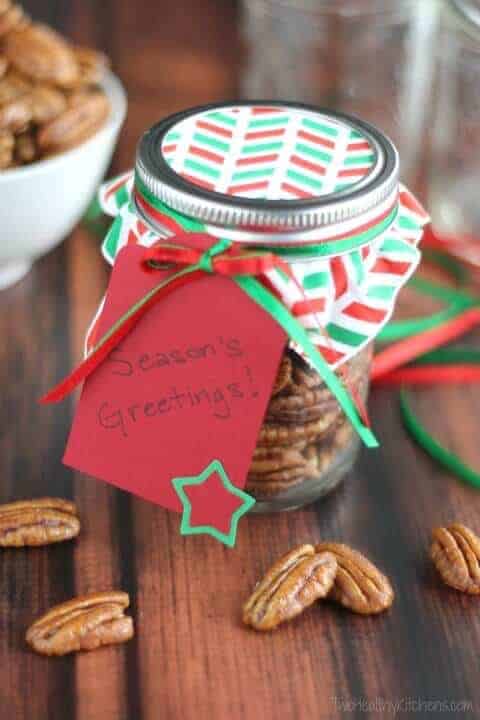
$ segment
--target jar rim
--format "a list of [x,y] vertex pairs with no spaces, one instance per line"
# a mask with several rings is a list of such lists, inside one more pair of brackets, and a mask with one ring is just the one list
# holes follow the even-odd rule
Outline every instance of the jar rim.
[[[197,220],[211,224],[232,227],[274,228],[280,230],[324,228],[342,221],[358,218],[384,201],[398,186],[399,160],[397,150],[391,141],[375,127],[354,116],[307,104],[265,100],[261,101],[249,101],[218,103],[196,107],[165,118],[145,133],[141,139],[137,149],[136,172],[140,180],[157,199],[173,210]],[[346,188],[332,193],[305,198],[285,199],[260,199],[256,197],[241,197],[216,191],[194,183],[174,170],[161,151],[163,140],[173,127],[202,114],[235,109],[273,109],[311,114],[340,123],[366,138],[375,153],[375,162],[364,178]]]

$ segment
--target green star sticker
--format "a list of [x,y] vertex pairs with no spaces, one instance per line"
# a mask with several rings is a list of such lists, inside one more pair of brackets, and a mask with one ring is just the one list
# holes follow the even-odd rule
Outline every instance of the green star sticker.
[[[172,484],[183,505],[183,511],[180,529],[181,535],[209,534],[229,547],[234,547],[239,519],[250,510],[255,503],[254,498],[232,484],[220,460],[213,460],[199,476],[173,478]],[[205,507],[212,508],[212,515],[217,514],[216,520],[220,522],[230,516],[230,525],[228,533],[224,532],[214,525],[205,523],[195,525],[191,525],[192,511],[192,502],[196,503],[188,495],[185,488],[189,487],[196,488],[203,486],[204,491],[209,492],[207,485],[209,480],[216,474],[220,478],[224,491],[231,496],[235,496],[240,502],[232,513],[233,497],[224,504],[223,514],[218,512],[218,503],[215,503],[218,488],[207,497],[209,503],[205,505],[206,496],[203,495],[203,504],[200,515],[205,519]]]

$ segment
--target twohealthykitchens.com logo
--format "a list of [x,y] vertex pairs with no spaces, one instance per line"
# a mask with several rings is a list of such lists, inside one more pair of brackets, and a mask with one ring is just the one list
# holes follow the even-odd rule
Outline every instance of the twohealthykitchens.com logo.
[[370,698],[362,697],[354,697],[350,698],[333,696],[332,701],[336,710],[346,713],[377,713],[382,717],[390,716],[394,717],[398,714],[431,713],[435,714],[446,713],[470,713],[474,711],[474,705],[471,700],[429,699],[414,697],[404,697],[392,700],[381,697]]

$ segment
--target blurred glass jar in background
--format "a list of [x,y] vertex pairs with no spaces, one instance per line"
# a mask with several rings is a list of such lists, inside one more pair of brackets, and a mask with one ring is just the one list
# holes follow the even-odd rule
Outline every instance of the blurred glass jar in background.
[[436,233],[461,243],[462,239],[474,238],[480,241],[480,205],[479,198],[480,176],[480,0],[448,0],[443,4],[438,33],[433,116],[430,171],[428,181],[428,204],[432,216],[433,228]]
[[429,49],[434,15],[433,2],[429,0],[244,0],[243,28],[249,55],[242,90],[246,98],[265,97],[308,102],[355,114],[371,122],[392,138],[399,149],[402,160],[402,176],[411,180],[410,169],[415,163],[425,115],[425,98],[431,60]]

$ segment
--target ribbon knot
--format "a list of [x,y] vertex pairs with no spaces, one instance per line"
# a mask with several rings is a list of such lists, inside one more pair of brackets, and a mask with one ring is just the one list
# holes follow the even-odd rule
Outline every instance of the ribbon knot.
[[214,273],[215,271],[213,263],[213,258],[218,255],[222,254],[225,250],[229,249],[231,245],[231,241],[223,240],[221,239],[210,248],[203,252],[198,263],[198,267],[205,272],[210,273]]

